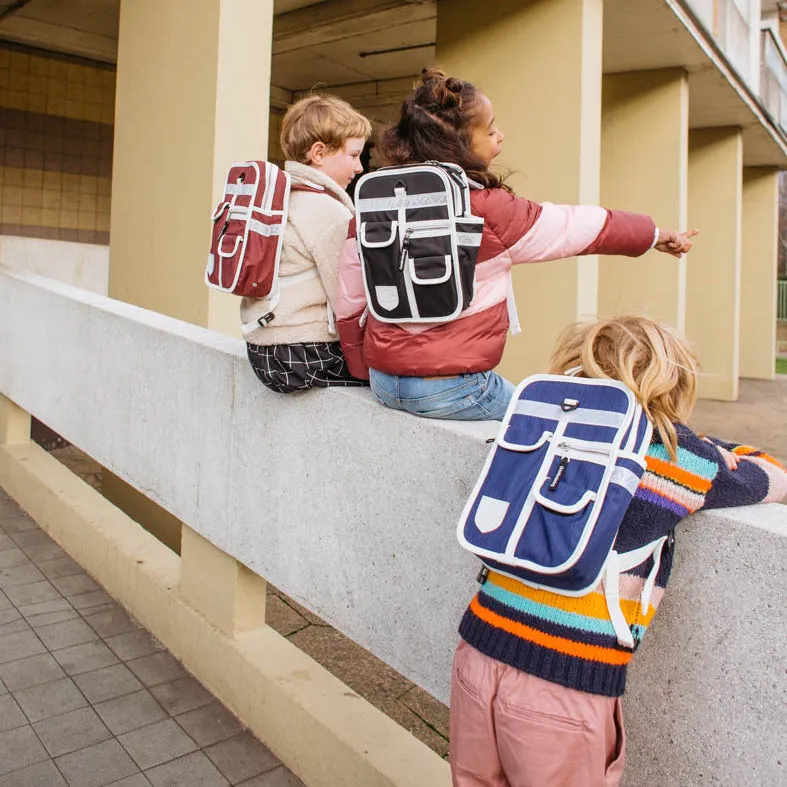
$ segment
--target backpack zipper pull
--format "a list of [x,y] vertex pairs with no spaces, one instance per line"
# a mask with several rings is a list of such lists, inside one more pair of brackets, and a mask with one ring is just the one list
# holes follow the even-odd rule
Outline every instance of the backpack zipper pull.
[[563,456],[560,461],[557,471],[554,478],[548,488],[550,492],[551,491],[555,491],[564,473],[566,468],[569,463],[569,457]]
[[406,259],[410,241],[410,237],[412,232],[412,228],[407,228],[405,232],[402,244],[399,265],[399,270],[402,271],[404,267]]

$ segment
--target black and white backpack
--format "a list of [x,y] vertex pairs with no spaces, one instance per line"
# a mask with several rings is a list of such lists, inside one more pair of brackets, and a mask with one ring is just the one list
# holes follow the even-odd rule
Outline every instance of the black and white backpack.
[[452,321],[469,305],[473,297],[475,268],[482,236],[484,219],[470,214],[470,183],[461,167],[450,163],[427,162],[420,164],[382,168],[361,178],[357,186],[355,200],[358,244],[369,311],[379,321],[390,323],[438,323]]

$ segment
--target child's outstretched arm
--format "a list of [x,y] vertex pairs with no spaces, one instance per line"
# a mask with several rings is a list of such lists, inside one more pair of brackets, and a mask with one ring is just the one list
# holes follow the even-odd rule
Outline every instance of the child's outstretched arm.
[[787,471],[776,459],[755,448],[710,437],[704,437],[702,441],[707,449],[715,458],[719,469],[706,494],[703,508],[718,508],[753,504],[763,502],[780,502],[787,494]]
[[606,209],[595,206],[575,206],[538,203],[512,194],[502,189],[488,189],[474,205],[475,213],[484,216],[488,227],[500,245],[499,252],[507,251],[513,264],[555,260],[579,255],[606,254],[638,257],[653,248],[678,257],[689,250],[696,231],[681,233],[670,230],[658,230],[652,219],[646,215]]

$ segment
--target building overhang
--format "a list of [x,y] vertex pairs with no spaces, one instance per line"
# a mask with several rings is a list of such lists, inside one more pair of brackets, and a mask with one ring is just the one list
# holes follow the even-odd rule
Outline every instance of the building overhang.
[[766,112],[759,97],[754,94],[717,45],[684,0],[639,0],[635,12],[629,0],[606,0],[603,63],[604,74],[670,68],[682,68],[688,73],[689,91],[689,128],[726,127],[742,128],[744,166],[787,168],[787,137],[775,120]]

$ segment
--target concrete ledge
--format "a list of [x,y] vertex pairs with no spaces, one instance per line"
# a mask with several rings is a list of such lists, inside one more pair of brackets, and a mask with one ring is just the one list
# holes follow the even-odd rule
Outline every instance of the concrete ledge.
[[46,277],[102,295],[107,295],[109,278],[109,246],[16,236],[0,236],[0,265]]
[[[456,545],[454,529],[459,512],[481,466],[496,425],[432,422],[383,409],[363,390],[335,389],[285,397],[263,390],[247,366],[242,343],[178,321],[27,274],[0,272],[0,391],[172,513],[208,543],[272,583],[442,701],[447,700],[458,621],[475,587],[476,562]],[[633,664],[627,695],[628,784],[676,787],[706,783],[776,785],[784,784],[784,658],[787,623],[787,508],[776,505],[702,513],[680,524],[675,569],[667,599]],[[298,727],[287,741],[267,714],[299,679],[285,660],[281,680],[261,679],[259,689],[240,692],[223,682],[230,670],[245,676],[250,654],[267,635],[257,632],[230,640],[213,633],[207,648],[200,637],[210,626],[191,623],[195,616],[176,589],[178,578],[171,556],[140,565],[119,553],[141,549],[134,539],[110,549],[93,545],[91,528],[46,512],[44,503],[61,488],[37,464],[33,474],[48,492],[10,490],[94,574],[242,716],[253,715],[260,696],[265,724],[255,728],[298,773],[305,737]],[[340,763],[358,763],[348,752],[369,748],[373,775],[357,770],[359,783],[376,785],[389,776],[389,741],[399,739],[384,723],[369,722],[336,732],[343,743],[324,749]],[[290,703],[295,720],[308,708],[320,730],[330,727],[317,689],[308,702]],[[81,519],[98,523],[101,543],[115,544],[115,525],[89,509]],[[430,786],[445,781],[444,764],[432,754],[438,776],[425,776],[414,766],[410,783]],[[15,479],[30,460],[29,448],[9,447]],[[200,650],[211,653],[212,662],[202,665]]]
[[419,787],[450,784],[448,764],[269,627],[263,627],[232,638],[222,632],[186,603],[179,591],[180,559],[39,447],[30,443],[0,447],[0,484],[79,563],[116,598],[245,723],[292,770],[311,787]]

